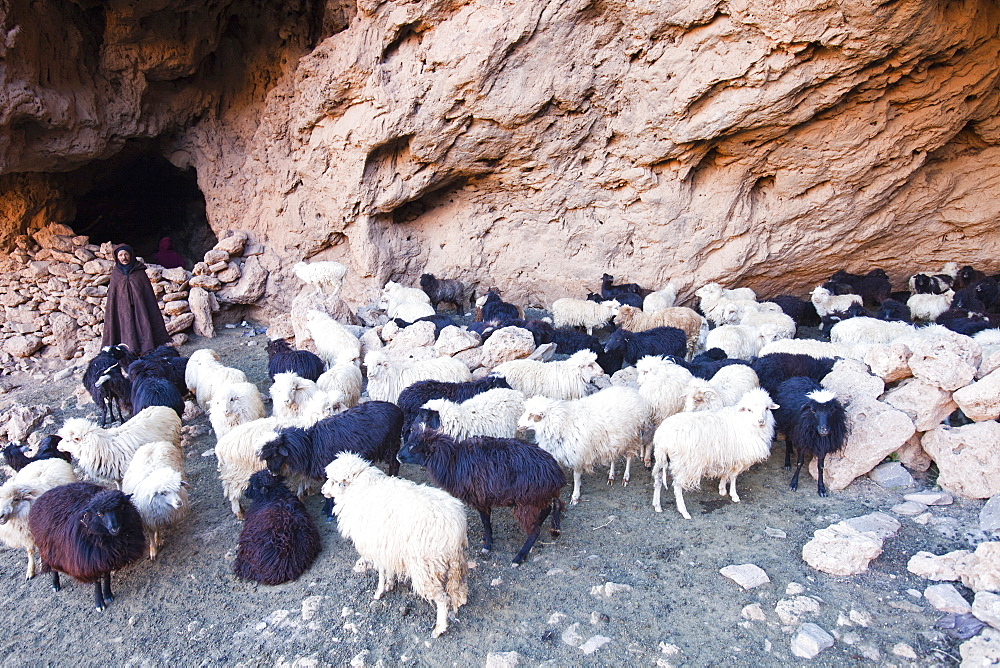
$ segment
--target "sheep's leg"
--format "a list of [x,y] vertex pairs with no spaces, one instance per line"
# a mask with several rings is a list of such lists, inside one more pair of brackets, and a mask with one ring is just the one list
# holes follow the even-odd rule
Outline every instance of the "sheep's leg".
[[736,483],[737,475],[735,474],[730,477],[729,481],[730,485],[730,496],[734,503],[740,503],[741,501],[736,488]]
[[644,444],[642,456],[643,456],[643,463],[645,468],[649,469],[652,467],[652,463],[653,443],[651,442]]
[[796,469],[790,484],[790,490],[797,490],[798,484],[798,480],[801,469],[802,468],[805,456],[805,451],[800,448],[798,455]]
[[386,582],[387,579],[384,570],[380,568],[378,570],[378,584],[372,600],[379,600],[386,591],[387,591]]
[[581,481],[582,475],[581,470],[575,469],[573,473],[574,479],[574,486],[571,498],[571,504],[574,505],[578,504],[581,494]]
[[60,580],[58,571],[53,570],[52,573],[51,586],[53,591],[57,592],[61,590]]
[[149,548],[149,560],[155,560],[157,553],[157,549],[159,545],[158,536],[158,532],[153,531],[151,536],[147,535],[147,539]]
[[824,481],[823,475],[825,459],[825,453],[818,456],[818,492],[819,496],[824,497],[828,496],[827,490]]
[[386,471],[388,475],[393,476],[397,475],[400,467],[400,463],[395,454],[391,454],[388,459],[388,466]]
[[790,438],[786,434],[785,441],[785,455],[784,466],[785,470],[791,470],[791,464],[792,446]]
[[552,503],[553,508],[551,526],[550,532],[553,537],[558,537],[561,533],[561,516],[564,506],[563,502],[557,497]]
[[325,517],[327,522],[332,522],[334,518],[333,511],[334,503],[334,499],[330,498],[325,498],[322,512]]
[[102,611],[105,609],[106,605],[103,595],[101,579],[94,582],[94,598],[95,606],[98,611]]
[[243,520],[244,518],[243,511],[239,500],[240,499],[236,498],[231,500],[231,509],[235,517],[239,520]]
[[630,470],[632,457],[630,454],[626,459],[626,464],[625,469],[623,474],[622,483],[623,487],[627,486],[630,480]]
[[447,630],[448,621],[447,614],[449,606],[447,597],[443,591],[435,594],[433,600],[436,606],[436,622],[432,632],[432,637],[438,637]]
[[[107,419],[108,405],[111,401],[107,398],[102,398],[100,407],[101,413],[100,422],[100,426],[103,428],[107,426]],[[112,409],[112,420],[114,418]]]
[[688,520],[692,519],[691,516],[687,510],[682,493],[682,488],[678,481],[674,479],[673,486],[675,498],[675,502],[678,510],[683,517]]
[[490,512],[481,510],[478,511],[484,528],[484,536],[483,540],[482,553],[486,554],[491,551],[493,543],[493,536]]
[[728,480],[726,476],[724,475],[719,478],[719,496],[726,496],[727,492],[727,484]]
[[513,566],[518,566],[523,562],[532,548],[539,535],[543,523],[551,511],[551,506],[547,504],[540,512],[537,521],[528,536],[524,544],[513,560]]
[[653,507],[656,512],[662,512],[661,501],[661,486],[665,486],[665,471],[654,469],[653,474],[654,485],[653,502]]
[[106,572],[102,578],[102,596],[105,603],[110,603],[115,599],[111,589],[111,572]]
[[28,560],[26,572],[26,580],[29,580],[33,578],[36,572],[36,568],[33,548],[27,548],[27,556]]
[[612,460],[610,465],[608,479],[608,486],[613,485],[615,476],[615,462],[616,461]]

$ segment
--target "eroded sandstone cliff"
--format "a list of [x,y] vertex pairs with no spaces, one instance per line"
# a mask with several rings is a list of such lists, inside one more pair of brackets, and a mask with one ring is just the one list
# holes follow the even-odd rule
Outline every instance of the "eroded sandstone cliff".
[[993,203],[1000,191],[999,7],[988,0],[947,2],[937,0],[766,2],[759,0],[593,1],[253,2],[17,2],[1,3],[4,105],[0,105],[0,167],[6,240],[29,226],[73,217],[73,203],[59,187],[58,173],[115,153],[126,139],[151,138],[175,165],[195,168],[213,230],[245,229],[263,244],[272,286],[261,315],[287,307],[298,284],[289,267],[301,257],[342,260],[353,269],[345,293],[360,302],[389,277],[413,282],[423,270],[505,288],[513,301],[541,303],[594,288],[602,271],[655,287],[671,278],[687,291],[708,280],[751,286],[764,294],[804,290],[838,268],[885,267],[900,286],[908,274],[953,260],[1000,272]]

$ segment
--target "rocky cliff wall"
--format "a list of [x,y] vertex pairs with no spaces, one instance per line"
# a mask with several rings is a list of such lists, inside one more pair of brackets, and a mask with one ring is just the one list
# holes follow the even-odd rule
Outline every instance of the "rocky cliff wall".
[[[21,99],[0,120],[3,178],[14,184],[0,202],[8,211],[59,212],[57,191],[46,199],[53,178],[22,173],[61,171],[111,153],[127,137],[155,137],[175,165],[196,167],[213,229],[245,229],[266,248],[262,261],[272,277],[262,316],[287,307],[298,285],[289,268],[301,257],[340,260],[353,269],[344,294],[361,302],[389,277],[413,283],[422,270],[504,288],[513,301],[543,304],[593,288],[602,272],[655,287],[672,278],[687,292],[707,280],[755,287],[761,294],[804,290],[836,269],[884,266],[899,286],[908,274],[956,260],[1000,272],[994,205],[1000,190],[999,7],[987,0],[944,3],[937,0],[765,2],[760,0],[481,2],[474,1],[275,3],[155,3],[70,4],[48,1],[34,28],[49,35],[42,41],[10,7],[2,26],[6,39],[6,83]],[[48,22],[66,33],[47,67],[35,72],[22,60],[57,40]]]

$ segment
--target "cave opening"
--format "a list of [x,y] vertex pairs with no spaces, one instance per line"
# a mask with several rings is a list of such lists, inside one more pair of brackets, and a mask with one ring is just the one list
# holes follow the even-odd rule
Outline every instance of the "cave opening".
[[174,249],[184,258],[186,268],[190,269],[218,240],[208,224],[204,197],[199,188],[195,168],[181,169],[172,164],[150,144],[134,142],[128,144],[113,158],[93,162],[67,175],[69,192],[75,197],[76,218],[68,223],[76,234],[89,236],[91,243],[127,243],[148,263],[155,263],[161,240],[166,236],[172,240]]

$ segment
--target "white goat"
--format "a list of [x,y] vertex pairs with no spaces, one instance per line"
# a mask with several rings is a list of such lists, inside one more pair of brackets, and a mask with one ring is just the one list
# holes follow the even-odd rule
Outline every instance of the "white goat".
[[834,312],[844,312],[848,311],[852,304],[863,305],[862,297],[855,294],[839,295],[835,295],[821,285],[814,288],[810,294],[810,299],[818,314],[821,318]]
[[241,424],[265,417],[266,413],[261,394],[256,385],[248,382],[229,384],[217,391],[209,404],[209,416],[216,438],[220,438],[233,428]]
[[195,395],[198,405],[206,409],[215,392],[229,385],[247,382],[247,377],[241,370],[225,366],[221,364],[219,355],[213,349],[206,348],[195,351],[191,355],[185,368],[185,383],[189,391]]
[[626,485],[630,478],[631,458],[641,452],[651,430],[651,408],[635,389],[621,387],[610,387],[587,397],[568,401],[536,396],[526,400],[524,412],[517,425],[520,429],[533,430],[537,444],[552,455],[561,465],[572,468],[574,475],[574,489],[571,499],[571,504],[577,504],[580,498],[582,473],[592,471],[596,465],[609,464],[609,485],[614,481],[614,463],[619,457],[626,456],[626,464],[622,482]]
[[668,282],[666,286],[661,290],[652,292],[645,297],[643,301],[642,311],[648,314],[652,314],[675,305],[677,292],[677,288],[672,282]]
[[147,539],[150,559],[154,560],[162,543],[159,532],[182,518],[188,511],[189,507],[187,483],[183,479],[183,450],[178,446],[165,441],[158,441],[144,445],[137,450],[123,476],[122,491],[131,495],[131,500],[140,514]]
[[604,373],[597,361],[595,352],[588,350],[579,351],[563,361],[545,362],[527,359],[513,360],[499,364],[492,370],[495,375],[503,376],[511,387],[522,392],[526,397],[540,395],[556,399],[578,399],[591,393],[596,389],[592,384],[593,380]]
[[341,535],[352,541],[362,560],[372,563],[378,572],[378,585],[374,595],[375,601],[394,587],[397,579],[409,578],[415,594],[436,605],[436,622],[431,635],[437,637],[447,630],[449,608],[456,610],[467,601],[467,524],[465,508],[461,502],[442,490],[387,475],[355,454],[340,453],[325,469],[328,479],[322,488],[323,494],[336,502],[333,509]]
[[293,372],[275,374],[274,381],[268,390],[272,401],[272,416],[288,422],[297,417],[308,400],[319,391],[317,383],[311,380],[301,377]]
[[658,427],[654,436],[655,462],[652,474],[654,481],[653,507],[658,512],[662,512],[660,501],[661,485],[665,486],[668,468],[672,478],[677,509],[685,519],[691,519],[683,499],[683,491],[696,489],[704,477],[720,478],[719,494],[725,496],[727,482],[733,503],[740,501],[736,488],[736,477],[754,464],[767,458],[774,433],[774,420],[771,411],[778,408],[764,389],[756,389],[747,393],[736,406],[722,408],[715,411],[681,412],[668,418]]
[[294,273],[304,282],[316,285],[321,289],[335,296],[340,292],[347,269],[346,265],[333,261],[319,261],[311,263],[299,262],[293,267]]
[[97,482],[109,482],[119,485],[126,469],[136,450],[143,445],[156,441],[167,441],[179,446],[180,442],[181,420],[173,409],[162,406],[148,406],[119,427],[104,429],[84,418],[70,418],[57,433],[61,438],[57,449],[71,454],[86,475]]
[[415,361],[402,361],[392,360],[384,351],[372,351],[365,356],[365,364],[368,374],[368,396],[372,399],[386,401],[395,403],[403,389],[420,380],[435,380],[449,382],[467,382],[472,378],[467,365],[456,358],[446,357]]
[[334,365],[330,366],[316,381],[318,389],[324,392],[330,393],[339,392],[342,396],[345,407],[350,408],[357,405],[362,392],[363,378],[360,368],[353,362],[339,361]]
[[699,305],[702,312],[713,325],[734,324],[739,322],[745,312],[755,310],[756,306],[756,295],[750,288],[724,289],[720,284],[713,282],[700,287],[694,295],[699,298]]
[[718,348],[724,351],[729,358],[748,360],[757,356],[762,348],[767,344],[783,338],[775,324],[766,324],[759,327],[744,325],[720,325],[708,333],[705,344],[707,349]]
[[434,399],[425,403],[423,408],[437,412],[440,420],[440,430],[459,440],[463,440],[473,436],[488,436],[502,438],[514,438],[518,420],[523,412],[525,397],[521,392],[511,389],[497,388],[479,394],[459,404],[445,399]]
[[259,457],[262,446],[276,438],[283,424],[276,418],[271,417],[257,420],[237,426],[217,441],[215,452],[219,476],[223,486],[224,495],[230,503],[233,514],[239,519],[243,519],[243,511],[241,505],[241,498],[248,485],[251,475],[267,466]]
[[[681,411],[684,406],[686,388],[693,377],[691,373],[683,367],[663,358],[647,356],[638,360],[636,366],[637,374],[638,392],[650,408],[653,429],[667,417]],[[652,463],[652,439],[646,439],[642,453],[644,464],[649,467]]]
[[27,553],[26,579],[31,579],[35,574],[35,544],[28,527],[28,517],[31,505],[39,496],[53,487],[76,482],[77,478],[70,464],[59,458],[53,458],[29,463],[20,471],[0,487],[0,541],[14,549],[24,549]]
[[914,321],[932,322],[939,316],[950,308],[955,294],[953,290],[949,290],[944,293],[939,295],[931,294],[912,294],[907,301],[907,305],[910,310],[911,316]]
[[776,331],[776,337],[772,340],[794,338],[796,331],[796,324],[794,320],[782,311],[778,305],[771,302],[757,303],[757,309],[744,312],[739,324],[760,328],[766,325],[772,325]]
[[879,319],[867,317],[854,317],[836,323],[830,330],[830,343],[862,344],[884,344],[889,343],[898,338],[914,334],[916,330],[913,326],[907,323],[898,321],[884,321]]
[[588,335],[592,334],[594,329],[602,327],[617,314],[621,304],[615,300],[600,302],[570,298],[562,298],[553,302],[551,309],[554,327],[585,327]]
[[310,310],[306,317],[307,328],[315,345],[317,353],[324,361],[328,368],[337,364],[340,360],[352,362],[360,362],[361,354],[361,342],[349,329],[326,313],[315,310]]

